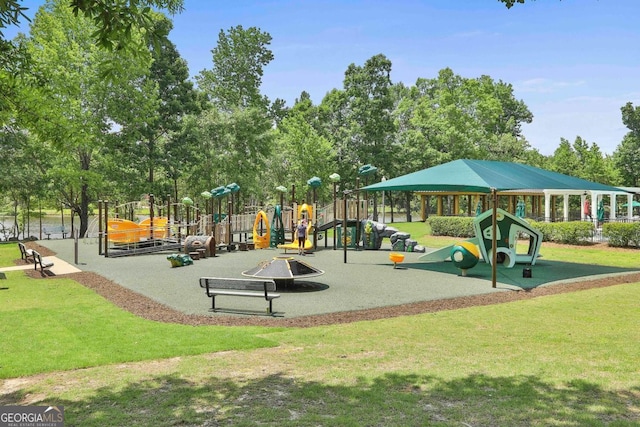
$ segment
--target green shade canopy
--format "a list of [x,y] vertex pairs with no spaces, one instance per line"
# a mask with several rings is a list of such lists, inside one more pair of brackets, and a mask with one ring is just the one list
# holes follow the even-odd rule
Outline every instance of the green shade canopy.
[[491,193],[492,188],[497,191],[545,189],[552,190],[582,190],[608,192],[627,192],[621,189],[550,171],[523,164],[495,161],[461,159],[363,187],[367,191],[440,191],[478,193]]
[[[632,206],[633,208],[640,207],[640,202],[633,200],[632,202]],[[628,205],[629,204],[625,203],[620,206],[624,207],[627,207]]]

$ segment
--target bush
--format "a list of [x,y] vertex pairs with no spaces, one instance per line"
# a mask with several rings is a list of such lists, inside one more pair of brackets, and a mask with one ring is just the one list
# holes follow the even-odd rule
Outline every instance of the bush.
[[540,222],[530,221],[531,226],[537,229],[543,233],[543,241],[574,245],[584,244],[593,237],[593,225],[589,222],[576,221],[566,222],[556,222],[552,223],[548,222]]
[[473,217],[436,216],[427,219],[427,223],[431,229],[432,235],[437,236],[463,237],[466,238],[474,237],[475,233],[473,227]]
[[631,246],[640,247],[640,223],[605,223],[602,228],[603,236],[607,238],[609,246],[618,247],[629,247]]

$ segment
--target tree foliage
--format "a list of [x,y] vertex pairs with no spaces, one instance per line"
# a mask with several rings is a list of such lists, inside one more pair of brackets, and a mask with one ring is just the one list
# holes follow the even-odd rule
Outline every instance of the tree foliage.
[[[163,9],[173,14],[183,11],[184,0],[138,0],[116,1],[88,0],[70,0],[68,4],[76,17],[82,17],[92,20],[95,26],[92,36],[98,44],[110,50],[131,47],[136,41],[133,34],[144,27],[151,38],[156,39],[156,35],[161,39],[161,33],[156,33],[153,23],[153,8]],[[21,20],[28,20],[25,13],[28,8],[23,6],[20,0],[3,0],[0,4],[0,39],[4,40],[2,28],[18,25]]]
[[[32,96],[25,107],[31,114],[21,116],[24,126],[28,128],[45,144],[50,144],[55,153],[55,161],[48,174],[64,203],[80,216],[81,223],[80,232],[85,233],[88,223],[89,205],[105,180],[92,169],[106,142],[114,122],[114,110],[110,107],[125,98],[123,94],[137,94],[131,82],[138,81],[148,68],[150,59],[148,55],[127,55],[106,51],[97,47],[93,41],[95,26],[87,19],[74,17],[71,10],[63,0],[53,0],[38,11],[31,28],[31,37],[28,45],[34,68],[41,75],[46,76],[46,86],[39,90],[32,87],[28,88]],[[103,65],[114,61],[120,64],[112,79],[102,79]]]
[[[622,121],[630,130],[612,157],[604,155],[596,143],[589,143],[578,136],[573,143],[562,137],[554,155],[544,156],[531,147],[521,128],[534,119],[524,102],[515,98],[511,84],[487,77],[465,78],[444,67],[436,76],[419,77],[413,85],[391,82],[392,62],[383,54],[374,55],[361,64],[352,63],[345,69],[342,87],[330,90],[317,106],[304,90],[291,108],[278,98],[273,102],[260,92],[264,70],[275,57],[270,49],[271,35],[257,28],[237,26],[220,32],[212,53],[212,66],[196,76],[197,88],[189,79],[187,65],[168,38],[172,21],[148,8],[155,5],[178,11],[183,1],[143,0],[107,3],[87,0],[73,0],[74,9],[64,0],[52,0],[36,15],[29,37],[19,36],[1,54],[5,58],[0,69],[0,166],[5,174],[0,181],[0,190],[14,202],[28,206],[31,196],[29,188],[20,184],[26,166],[39,181],[38,190],[56,206],[62,202],[79,214],[85,230],[91,202],[100,197],[138,199],[142,193],[197,197],[201,192],[234,182],[241,186],[239,201],[250,205],[276,202],[275,186],[296,186],[297,201],[309,198],[307,180],[318,175],[324,184],[318,191],[321,199],[330,196],[329,174],[339,173],[343,190],[354,188],[359,166],[373,163],[378,169],[377,176],[367,178],[370,184],[384,176],[389,178],[459,158],[478,158],[521,162],[608,184],[639,185],[640,113],[630,102],[622,108]],[[18,0],[0,4],[0,24],[21,20]],[[502,0],[508,8],[524,1]]]
[[256,108],[267,109],[269,101],[260,91],[264,69],[273,59],[273,53],[268,47],[271,42],[271,35],[255,27],[244,29],[240,24],[225,32],[221,30],[218,37],[217,45],[212,51],[213,66],[211,70],[202,70],[196,78],[199,87],[204,91],[215,106],[226,111],[231,111],[238,108]]
[[630,101],[621,108],[623,124],[631,131],[626,134],[614,153],[614,158],[615,164],[620,173],[623,185],[632,186],[640,186],[640,168],[637,166],[640,165],[640,107],[634,106]]

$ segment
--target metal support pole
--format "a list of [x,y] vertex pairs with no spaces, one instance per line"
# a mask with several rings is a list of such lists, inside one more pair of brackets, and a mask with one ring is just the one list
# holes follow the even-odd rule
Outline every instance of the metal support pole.
[[98,204],[98,240],[99,256],[103,255],[102,241],[103,237],[103,218],[102,213],[103,201],[99,199]]
[[347,192],[344,192],[343,196],[344,208],[344,212],[345,212],[343,220],[342,232],[344,257],[344,262],[346,265],[347,261],[347,227],[347,217],[346,213],[347,207]]
[[72,229],[72,233],[74,237],[74,259],[75,265],[78,265],[78,233],[73,232],[76,231]]
[[360,228],[360,195],[359,191],[360,185],[360,179],[358,176],[356,179],[356,202],[357,200],[356,209],[356,231],[355,236],[356,242],[356,247],[357,249],[359,244]]
[[336,238],[337,231],[336,212],[337,205],[336,194],[337,184],[335,181],[333,184],[333,250],[336,250]]
[[104,228],[105,232],[104,243],[104,256],[108,258],[108,201],[104,201],[104,216],[102,220],[104,221]]
[[496,289],[497,283],[497,215],[498,197],[496,189],[494,188],[491,189],[493,202],[492,227],[492,287]]
[[148,237],[150,240],[154,238],[154,195],[150,193],[149,198],[149,208],[150,222],[149,235]]

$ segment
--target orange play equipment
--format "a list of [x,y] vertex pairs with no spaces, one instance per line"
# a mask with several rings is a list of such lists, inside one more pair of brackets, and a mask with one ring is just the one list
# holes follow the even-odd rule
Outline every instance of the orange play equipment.
[[165,217],[156,217],[153,221],[153,232],[151,235],[151,219],[147,218],[141,221],[140,221],[139,225],[142,230],[141,236],[144,237],[163,238],[168,237],[169,233],[167,229],[168,219]]
[[401,253],[400,253],[393,252],[389,254],[389,258],[391,262],[392,261],[394,265],[394,269],[397,268],[397,264],[401,263],[404,261],[405,255]]
[[160,239],[166,237],[168,233],[167,226],[169,220],[165,217],[156,217],[153,222],[153,230],[151,230],[151,223],[150,218],[145,219],[138,223],[128,220],[120,218],[115,218],[109,219],[107,223],[108,233],[108,240],[114,243],[125,244],[138,243],[144,238],[153,238]]
[[108,238],[111,242],[123,244],[137,243],[140,241],[142,229],[137,223],[129,220],[118,218],[108,219]]

